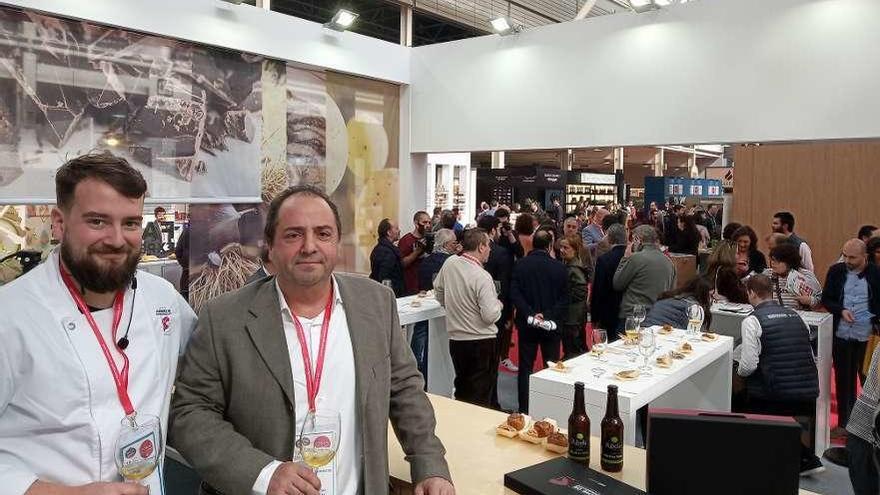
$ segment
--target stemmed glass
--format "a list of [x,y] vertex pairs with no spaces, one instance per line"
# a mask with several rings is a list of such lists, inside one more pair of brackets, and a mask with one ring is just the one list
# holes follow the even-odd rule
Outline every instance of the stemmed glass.
[[698,304],[693,304],[688,309],[688,323],[687,334],[690,341],[700,341],[699,336],[704,320],[704,310],[702,306]]
[[157,416],[146,414],[126,416],[121,422],[121,430],[115,445],[115,459],[118,471],[125,481],[139,484],[153,473],[157,467],[160,459],[163,447],[162,441],[161,424]]
[[341,416],[338,411],[323,410],[319,411],[310,411],[307,415],[302,426],[297,444],[303,462],[315,471],[331,462],[337,454],[341,432]]
[[653,331],[649,329],[641,329],[639,332],[639,352],[643,358],[643,366],[639,368],[642,372],[643,375],[650,376],[651,368],[648,364],[649,357],[655,352],[656,346],[656,340]]
[[640,328],[642,323],[646,317],[646,309],[645,305],[638,304],[634,306],[633,313],[633,317],[636,321],[637,328]]
[[607,348],[608,342],[608,336],[606,330],[598,329],[593,330],[593,344],[592,351],[596,353],[599,361],[603,361],[602,356]]

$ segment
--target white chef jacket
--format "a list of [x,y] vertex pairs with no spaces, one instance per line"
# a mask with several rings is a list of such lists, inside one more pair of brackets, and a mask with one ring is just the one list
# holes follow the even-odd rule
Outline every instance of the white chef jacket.
[[[58,250],[45,262],[17,280],[0,288],[0,306],[6,313],[0,321],[0,493],[14,495],[23,494],[36,479],[68,485],[79,485],[97,481],[121,481],[115,462],[114,448],[124,415],[110,369],[88,322],[80,312],[60,276]],[[136,296],[131,288],[126,291],[117,338],[122,336],[131,317],[127,355],[130,361],[128,392],[136,411],[160,417],[164,444],[171,393],[178,361],[196,324],[196,315],[171,284],[159,277],[138,270]],[[164,495],[161,468],[146,480],[153,495]],[[95,312],[99,327],[108,319]],[[110,348],[115,347],[110,338],[104,338]],[[111,330],[102,328],[106,336]]]

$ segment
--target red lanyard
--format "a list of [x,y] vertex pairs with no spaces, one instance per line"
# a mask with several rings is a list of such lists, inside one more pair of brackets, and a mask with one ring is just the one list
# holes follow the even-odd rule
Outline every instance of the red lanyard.
[[469,255],[465,253],[464,253],[460,256],[481,268],[483,267],[483,263],[479,260],[474,257]]
[[312,370],[312,363],[308,347],[304,329],[297,316],[291,312],[292,317],[300,345],[305,371],[306,386],[308,398],[309,411],[314,412],[316,409],[316,399],[320,386],[325,357],[327,338],[334,300],[334,293],[332,283],[331,286],[331,292],[325,308],[320,337],[319,349],[314,374]]
[[[122,356],[124,363],[121,370],[117,368],[109,349],[89,308],[83,299],[70,275],[65,270],[59,261],[60,274],[70,294],[77,306],[88,322],[100,346],[112,374],[116,387],[119,400],[127,416],[134,414],[134,408],[128,395],[129,361],[124,351],[117,346],[117,350]],[[115,346],[117,332],[122,316],[123,311],[124,291],[119,291],[115,297],[113,304],[112,337]]]

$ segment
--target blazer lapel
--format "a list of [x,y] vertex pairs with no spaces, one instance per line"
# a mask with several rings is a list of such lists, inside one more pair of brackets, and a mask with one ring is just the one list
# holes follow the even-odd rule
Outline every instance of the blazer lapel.
[[382,356],[374,342],[378,335],[382,335],[382,332],[370,332],[360,331],[360,329],[369,328],[380,323],[373,319],[373,308],[369,307],[350,285],[346,277],[337,275],[335,279],[339,286],[340,294],[345,311],[355,362],[356,386],[361,412],[364,413],[367,401],[367,394],[372,376],[372,367]]
[[246,325],[247,330],[257,350],[281,387],[290,404],[295,404],[293,381],[290,357],[284,332],[279,301],[274,276],[264,282],[248,311],[253,317]]

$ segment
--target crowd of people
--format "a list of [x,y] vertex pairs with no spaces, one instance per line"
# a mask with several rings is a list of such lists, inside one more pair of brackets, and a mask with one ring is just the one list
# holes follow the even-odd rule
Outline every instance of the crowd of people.
[[[703,308],[704,328],[711,328],[711,306],[717,302],[751,304],[756,311],[743,322],[743,344],[736,351],[738,386],[733,402],[739,411],[791,415],[803,419],[805,432],[810,428],[818,395],[815,347],[797,310],[826,310],[834,315],[833,363],[840,425],[832,431],[836,437],[847,436],[850,467],[854,486],[875,483],[878,474],[869,461],[873,439],[864,432],[872,431],[880,384],[866,375],[872,355],[865,357],[870,336],[878,334],[880,310],[880,229],[866,224],[842,248],[840,260],[828,269],[824,286],[817,279],[810,244],[795,232],[795,216],[789,211],[776,212],[768,222],[773,232],[760,242],[753,227],[732,222],[722,227],[720,207],[668,203],[637,210],[630,201],[626,206],[588,207],[581,205],[565,214],[556,200],[545,212],[535,200],[507,207],[494,201],[482,203],[476,218],[465,227],[458,211],[436,209],[431,217],[425,211],[414,214],[413,242],[402,243],[393,256],[385,256],[400,230],[382,228],[393,220],[382,220],[379,229],[380,240],[373,252],[373,278],[394,288],[399,297],[434,288],[446,311],[456,378],[456,399],[499,409],[496,387],[498,365],[518,374],[518,411],[528,413],[528,385],[539,348],[543,362],[570,359],[589,350],[594,329],[605,329],[610,340],[616,340],[637,306],[646,309],[644,325],[688,326],[688,311],[694,304]],[[679,283],[671,253],[704,255],[699,271],[693,279]],[[805,476],[825,469],[811,449],[812,440],[805,434],[800,470]],[[517,365],[509,358],[512,332],[517,332]],[[425,359],[423,346],[414,340],[413,349],[418,359]],[[864,392],[857,398],[857,379]],[[419,274],[409,283],[408,271]]]

